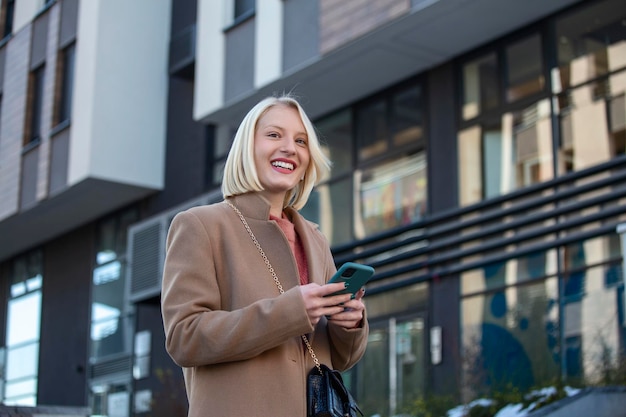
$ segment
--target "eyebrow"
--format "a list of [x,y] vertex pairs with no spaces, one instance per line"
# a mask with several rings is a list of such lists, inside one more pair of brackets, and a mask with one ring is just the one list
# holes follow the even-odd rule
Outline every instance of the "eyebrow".
[[[265,129],[278,129],[282,131],[284,130],[284,128],[278,125],[267,125],[262,127]],[[297,132],[297,135],[302,135],[307,137],[308,139],[308,135],[306,131],[305,129],[305,131]]]

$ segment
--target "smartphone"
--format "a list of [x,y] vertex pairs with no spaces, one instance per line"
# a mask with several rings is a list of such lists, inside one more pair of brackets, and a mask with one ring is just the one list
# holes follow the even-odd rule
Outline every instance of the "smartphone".
[[375,270],[371,266],[350,262],[345,262],[327,283],[330,283],[346,282],[346,289],[329,295],[331,295],[350,293],[354,296],[369,280],[373,275]]

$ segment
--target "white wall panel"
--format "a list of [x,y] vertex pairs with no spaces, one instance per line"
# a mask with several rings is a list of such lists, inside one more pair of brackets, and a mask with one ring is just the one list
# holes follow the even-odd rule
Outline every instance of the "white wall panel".
[[283,39],[283,0],[265,0],[257,2],[256,17],[255,74],[254,86],[257,88],[261,87],[280,78],[282,73]]
[[225,43],[224,34],[226,11],[232,9],[232,2],[224,0],[198,0],[197,16],[196,53],[194,104],[194,119],[199,120],[222,107],[224,100],[224,71]]
[[163,188],[168,69],[168,53],[170,30],[170,0],[84,0],[80,2],[77,41],[74,100],[70,141],[70,160],[68,170],[68,181],[70,185],[90,177],[155,189]]

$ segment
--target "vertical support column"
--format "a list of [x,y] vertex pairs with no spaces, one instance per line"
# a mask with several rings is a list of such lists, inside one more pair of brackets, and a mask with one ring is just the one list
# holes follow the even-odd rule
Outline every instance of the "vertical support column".
[[[626,306],[626,223],[622,223],[617,226],[616,230],[620,237],[621,244],[622,264],[622,276],[624,287],[624,306]],[[626,313],[624,316],[624,325],[626,325]]]

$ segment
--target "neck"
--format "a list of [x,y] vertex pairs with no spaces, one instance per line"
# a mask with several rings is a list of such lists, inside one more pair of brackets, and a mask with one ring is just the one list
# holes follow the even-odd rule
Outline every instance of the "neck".
[[275,194],[262,193],[267,200],[270,204],[270,215],[280,218],[282,217],[284,197],[284,194],[279,195]]

